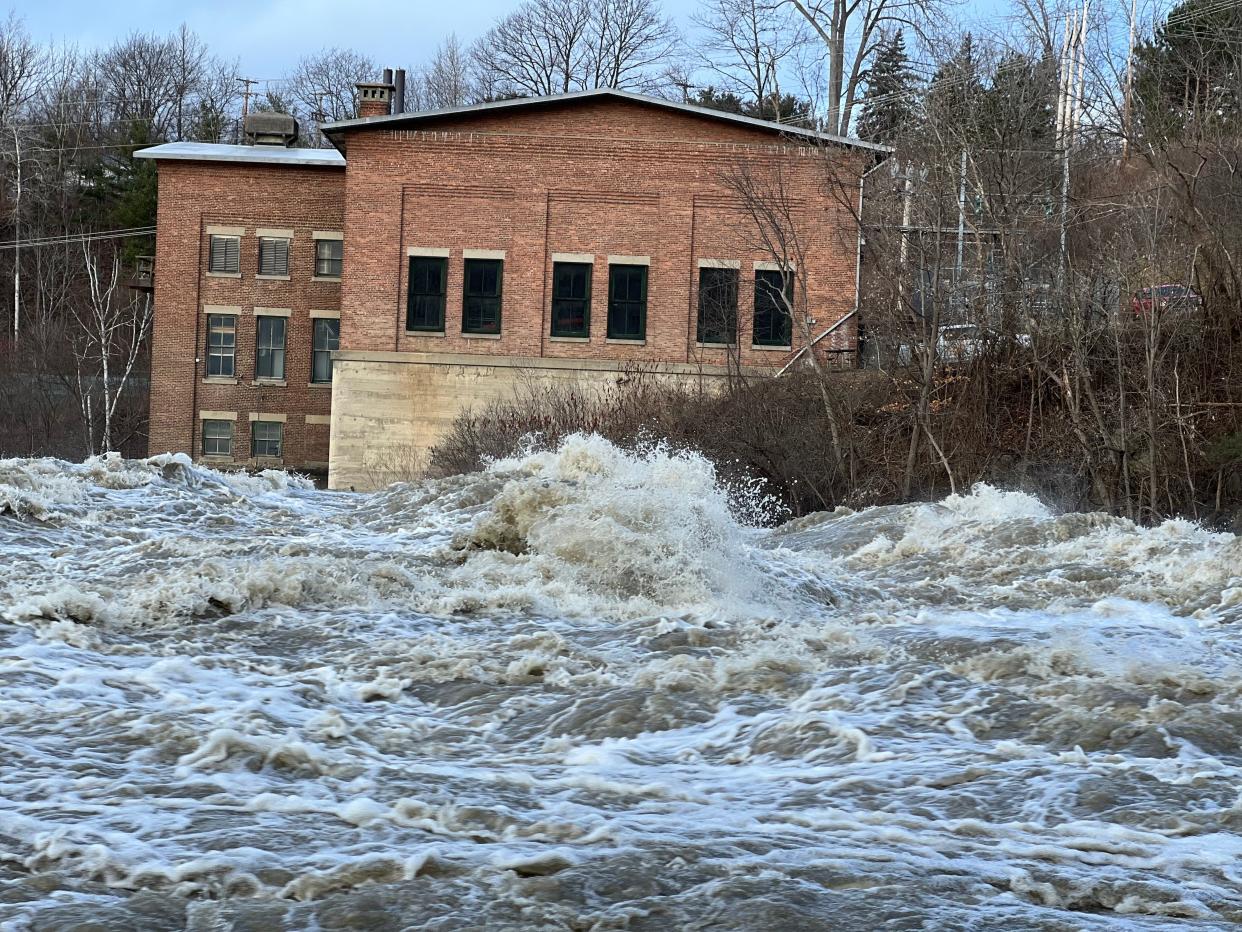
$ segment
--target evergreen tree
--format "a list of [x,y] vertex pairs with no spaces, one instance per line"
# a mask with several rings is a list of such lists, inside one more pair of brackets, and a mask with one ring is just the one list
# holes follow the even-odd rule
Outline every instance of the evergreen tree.
[[910,127],[916,116],[917,79],[910,67],[902,31],[898,30],[878,47],[868,78],[855,133],[862,139],[883,144],[892,144],[899,135]]
[[[691,104],[703,107],[765,120],[772,120],[772,100],[765,100],[762,105],[752,98],[743,98],[731,91],[720,91],[713,87],[707,87],[699,90],[696,96],[690,99]],[[814,121],[810,102],[790,94],[784,94],[778,102],[778,121],[786,125],[813,129]]]
[[699,89],[697,95],[690,99],[690,103],[697,106],[738,114],[745,113],[745,102],[734,92],[718,90],[714,87],[710,86]]
[[983,116],[982,111],[985,91],[981,75],[981,66],[972,35],[967,33],[955,54],[938,68],[930,83],[926,99],[926,117],[931,125],[940,129],[940,135],[946,138],[951,135],[960,140],[969,140],[977,137]]
[[1005,54],[997,65],[990,85],[983,95],[979,126],[986,144],[1013,150],[1021,148],[1036,149],[1053,145],[1055,102],[1057,90],[1057,71],[1054,63],[1049,60],[1040,61],[1016,51]]
[[1242,9],[1235,3],[1222,3],[1211,0],[1185,0],[1174,7],[1150,41],[1136,48],[1134,109],[1143,133],[1155,138],[1179,135],[1192,126],[1236,128],[1242,117],[1242,20]]

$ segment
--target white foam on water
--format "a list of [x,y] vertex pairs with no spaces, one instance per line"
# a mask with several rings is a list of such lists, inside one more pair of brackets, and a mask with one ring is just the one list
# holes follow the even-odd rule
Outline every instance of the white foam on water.
[[0,928],[370,928],[395,928],[413,914],[446,928],[978,928],[1034,929],[1223,927],[1242,919],[1242,644],[1242,549],[1237,538],[1176,521],[1150,528],[1099,515],[1060,515],[1031,496],[984,486],[937,503],[836,512],[761,530],[762,499],[723,487],[704,459],[660,447],[634,452],[582,435],[553,450],[494,463],[479,475],[397,486],[371,496],[322,492],[281,474],[223,475],[182,458],[0,461],[0,902]]

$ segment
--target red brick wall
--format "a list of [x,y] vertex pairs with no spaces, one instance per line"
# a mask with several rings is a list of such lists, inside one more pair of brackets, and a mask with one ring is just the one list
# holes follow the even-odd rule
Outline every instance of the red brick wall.
[[[312,309],[341,309],[341,348],[721,364],[725,351],[695,346],[698,259],[725,259],[739,262],[739,359],[744,365],[778,366],[789,354],[751,348],[750,330],[755,262],[773,259],[725,178],[744,164],[756,179],[780,179],[797,218],[810,316],[818,333],[854,307],[856,238],[849,209],[866,156],[853,149],[800,147],[765,131],[625,101],[597,100],[441,119],[416,131],[371,129],[347,134],[348,169],[161,160],[160,166],[150,450],[201,452],[200,410],[236,411],[234,456],[248,459],[250,412],[286,414],[284,464],[294,467],[328,460],[328,427],[305,419],[329,414],[330,390],[309,385]],[[549,339],[551,255],[563,252],[595,255],[590,342],[560,342]],[[461,332],[463,249],[505,250],[503,328],[498,340],[466,338]],[[445,335],[411,335],[404,332],[407,252],[411,246],[450,249]],[[646,345],[606,343],[608,255],[650,256]],[[289,308],[285,387],[254,385],[255,306]],[[236,385],[205,382],[205,305],[239,306]],[[293,228],[290,281],[257,281],[257,228]],[[240,278],[212,278],[206,274],[208,225],[243,227]],[[345,235],[343,283],[312,281],[315,230],[342,230]],[[853,348],[852,321],[820,347]]]
[[[823,330],[854,308],[857,235],[843,196],[854,202],[864,157],[856,150],[802,148],[762,130],[613,99],[490,113],[419,123],[419,130],[364,130],[347,134],[345,282],[342,299],[342,347],[359,350],[448,352],[722,364],[725,351],[696,347],[698,259],[740,260],[739,337],[741,362],[748,365],[778,365],[789,354],[751,348],[750,332],[755,262],[773,259],[725,178],[744,163],[757,178],[781,178],[786,197],[795,210],[814,332]],[[594,254],[590,343],[572,343],[549,340],[551,254],[561,252]],[[463,249],[505,250],[502,338],[497,340],[474,339],[461,334]],[[647,337],[645,346],[608,344],[606,334],[608,255],[650,256]],[[445,335],[406,334],[404,327],[407,252],[410,247],[449,248]],[[852,347],[853,325],[846,325],[821,346]]]
[[[152,371],[150,452],[185,451],[197,457],[202,450],[198,411],[235,411],[234,456],[244,463],[250,456],[250,412],[285,413],[284,464],[291,467],[328,462],[328,426],[306,424],[305,415],[327,415],[330,409],[330,387],[310,386],[311,334],[310,310],[339,310],[340,283],[312,280],[314,265],[313,231],[343,231],[344,170],[164,160],[160,162]],[[255,385],[255,307],[291,308],[286,337],[286,387]],[[239,306],[235,385],[205,382],[206,305]],[[257,280],[257,228],[293,229],[289,281]],[[240,279],[207,276],[207,226],[242,227]]]

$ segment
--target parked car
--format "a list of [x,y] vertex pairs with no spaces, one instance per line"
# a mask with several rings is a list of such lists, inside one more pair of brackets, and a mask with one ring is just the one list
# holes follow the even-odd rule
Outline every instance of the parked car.
[[[936,350],[938,359],[943,363],[951,364],[967,362],[981,355],[988,346],[996,344],[1004,340],[1005,336],[998,331],[976,324],[953,324],[940,327]],[[913,348],[909,345],[900,345],[898,349],[898,360],[901,365],[908,365],[914,358]],[[1028,347],[1032,344],[1030,334],[1019,333],[1012,335],[1012,340],[1019,346]]]
[[1144,317],[1154,309],[1159,313],[1174,312],[1187,312],[1197,310],[1203,306],[1203,297],[1191,287],[1175,284],[1166,284],[1150,288],[1144,288],[1133,295],[1130,308],[1136,317]]

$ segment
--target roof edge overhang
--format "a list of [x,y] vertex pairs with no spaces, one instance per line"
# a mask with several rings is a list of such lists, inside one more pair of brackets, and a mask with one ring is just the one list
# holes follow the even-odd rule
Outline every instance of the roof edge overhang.
[[613,88],[602,88],[545,96],[510,99],[429,111],[417,111],[398,114],[366,117],[325,124],[320,128],[339,151],[344,152],[344,135],[350,131],[377,129],[399,129],[440,118],[554,105],[601,98],[624,100],[767,131],[781,136],[798,138],[812,143],[836,145],[869,151],[882,158],[894,152],[892,147],[843,136],[831,134],[686,103],[681,103]]
[[133,153],[135,158],[157,160],[203,162],[220,162],[271,165],[292,167],[345,168],[345,158],[339,151],[332,149],[287,148],[272,146],[245,146],[229,144],[186,142],[176,142],[157,145],[138,150]]

